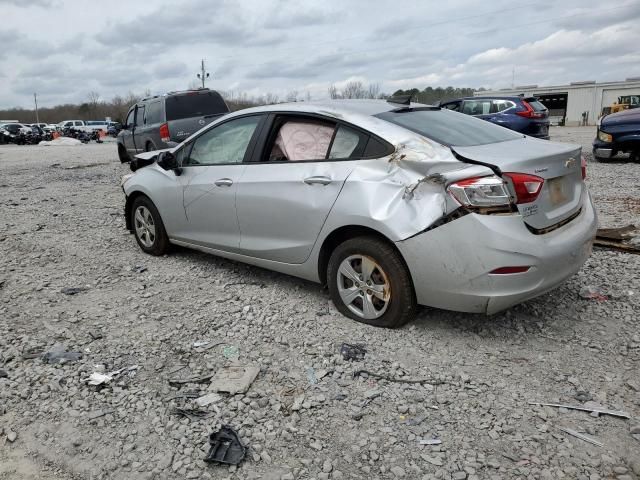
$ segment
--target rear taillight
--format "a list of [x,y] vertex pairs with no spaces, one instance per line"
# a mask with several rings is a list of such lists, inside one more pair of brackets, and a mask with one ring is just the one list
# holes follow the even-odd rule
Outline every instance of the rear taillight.
[[582,156],[581,154],[581,165],[582,179],[584,180],[586,179],[586,175],[587,163],[586,159],[583,154]]
[[511,181],[516,195],[516,204],[521,204],[530,203],[536,200],[541,190],[544,183],[544,179],[540,177],[532,175],[520,173],[504,173],[504,177],[508,177]]
[[161,125],[159,130],[160,134],[161,140],[166,143],[170,141],[170,135],[169,128],[167,123],[165,123]]
[[544,112],[539,112],[535,111],[531,105],[527,102],[523,100],[521,101],[523,108],[524,106],[525,110],[516,112],[517,115],[527,118],[544,118]]
[[461,205],[467,207],[492,207],[510,205],[510,195],[503,180],[496,176],[488,176],[486,177],[475,177],[459,181],[451,184],[447,189],[454,199]]

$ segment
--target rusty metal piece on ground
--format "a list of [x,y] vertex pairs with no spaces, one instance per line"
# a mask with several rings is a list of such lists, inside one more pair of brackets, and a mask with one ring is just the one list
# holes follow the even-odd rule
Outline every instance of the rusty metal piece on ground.
[[416,384],[422,384],[439,385],[447,383],[445,381],[428,378],[422,379],[407,379],[403,378],[391,377],[375,373],[365,370],[358,370],[353,373],[353,377],[356,378],[364,374],[376,378],[384,380],[391,382],[399,383]]
[[560,430],[566,433],[582,440],[600,447],[604,445],[603,443],[589,436],[580,433],[572,429],[564,427],[556,427]]
[[237,465],[243,460],[246,454],[246,449],[235,430],[229,426],[225,425],[219,431],[211,433],[209,437],[210,450],[204,460],[211,463],[220,463],[230,465]]
[[630,414],[623,411],[617,411],[605,409],[597,408],[590,408],[582,406],[577,406],[561,404],[551,403],[527,402],[531,405],[546,406],[562,408],[584,411],[593,413],[594,412],[600,414],[613,416],[626,419],[631,419]]
[[614,228],[602,228],[597,230],[596,237],[594,241],[594,246],[613,249],[629,253],[636,253],[640,254],[640,230],[633,225],[628,225],[624,227]]

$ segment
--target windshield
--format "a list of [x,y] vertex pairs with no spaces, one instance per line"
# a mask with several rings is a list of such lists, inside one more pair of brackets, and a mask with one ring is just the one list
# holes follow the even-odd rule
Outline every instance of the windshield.
[[408,129],[446,146],[474,146],[500,142],[522,138],[521,134],[493,124],[464,114],[446,110],[413,110],[409,111],[385,112],[375,116]]
[[165,106],[166,110],[166,119],[167,121],[193,117],[198,117],[215,114],[227,113],[228,109],[222,97],[216,91],[209,91],[205,92],[195,92],[186,94],[170,96],[166,98]]

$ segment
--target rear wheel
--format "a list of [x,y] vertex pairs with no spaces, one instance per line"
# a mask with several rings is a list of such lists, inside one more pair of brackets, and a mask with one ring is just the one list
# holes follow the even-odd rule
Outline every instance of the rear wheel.
[[379,327],[394,328],[402,326],[413,318],[417,310],[417,304],[410,274],[399,253],[389,244],[375,237],[367,236],[353,238],[342,243],[334,250],[329,261],[327,272],[327,281],[331,298],[337,309],[344,315],[359,322]]
[[148,152],[152,151],[157,150],[155,146],[154,146],[152,142],[147,142],[145,146],[145,151]]
[[119,159],[121,163],[125,163],[130,161],[130,158],[125,148],[122,144],[118,144],[118,153]]
[[161,218],[153,202],[147,196],[140,196],[133,201],[131,209],[132,221],[133,229],[136,240],[141,249],[146,253],[157,256],[165,254],[169,249],[169,241]]

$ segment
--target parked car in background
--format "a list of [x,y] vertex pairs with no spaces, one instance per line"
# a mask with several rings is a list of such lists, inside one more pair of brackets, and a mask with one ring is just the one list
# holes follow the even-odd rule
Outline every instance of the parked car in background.
[[86,126],[87,126],[94,130],[102,130],[105,132],[107,132],[109,126],[109,122],[105,121],[86,121]]
[[125,123],[117,137],[119,158],[123,162],[129,161],[134,154],[141,152],[167,148],[180,142],[220,116],[230,112],[228,107],[219,93],[208,88],[170,93],[146,98],[131,107],[127,115]]
[[0,125],[2,128],[14,135],[19,133],[28,134],[32,132],[31,126],[25,124],[19,123],[7,123]]
[[144,253],[164,255],[173,243],[326,284],[336,308],[349,318],[376,326],[398,327],[413,317],[419,304],[465,312],[493,313],[547,292],[580,269],[590,253],[597,225],[595,211],[584,181],[586,167],[579,146],[537,140],[474,118],[436,107],[382,100],[346,100],[272,105],[242,110],[222,117],[169,150],[138,154],[132,164],[133,173],[123,177],[126,224]]
[[109,122],[109,124],[107,130],[107,134],[115,138],[119,134],[122,129],[122,126],[120,122]]
[[451,101],[443,102],[440,107],[467,114],[536,138],[549,139],[549,128],[550,122],[547,108],[534,97],[509,96],[499,97],[469,97]]
[[600,161],[604,162],[612,158],[618,153],[629,153],[632,161],[640,162],[640,108],[635,108],[621,111],[602,117],[599,121],[596,137],[593,142],[593,153],[595,158]]
[[85,121],[81,120],[66,120],[57,124],[59,130],[72,129],[89,133],[93,130],[92,128],[87,126]]

